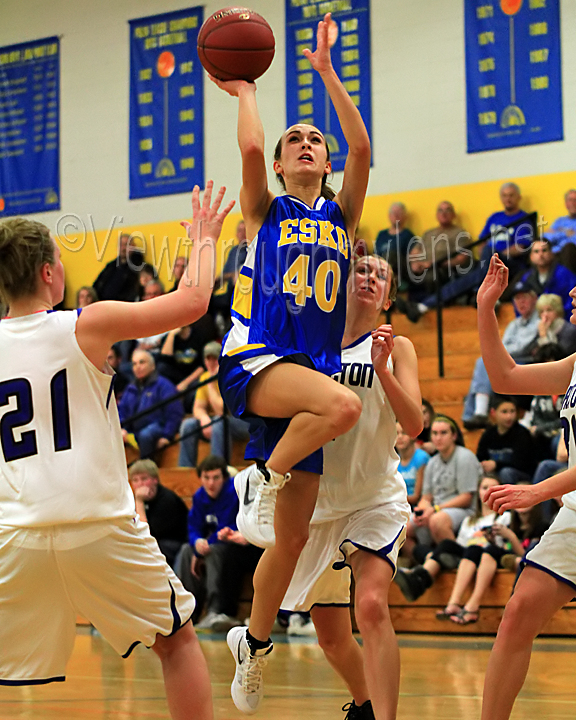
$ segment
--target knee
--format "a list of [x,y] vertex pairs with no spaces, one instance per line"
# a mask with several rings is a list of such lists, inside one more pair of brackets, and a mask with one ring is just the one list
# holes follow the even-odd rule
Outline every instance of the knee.
[[318,643],[327,658],[336,657],[341,649],[342,645],[340,637],[329,632],[324,631],[320,628],[317,628]]
[[364,635],[383,625],[390,618],[386,595],[381,594],[374,590],[366,593],[356,598],[355,607],[355,614],[359,629],[361,634]]
[[159,634],[157,634],[155,643],[152,647],[155,652],[162,661],[169,660],[171,657],[180,652],[186,647],[198,642],[197,637],[193,629],[191,622],[188,622],[175,633],[167,637]]
[[287,537],[283,538],[276,537],[276,544],[277,546],[281,544],[282,552],[287,554],[290,557],[296,560],[298,559],[307,542],[309,535],[309,527],[303,528],[295,528],[291,534]]
[[510,645],[519,646],[531,641],[537,634],[538,628],[534,627],[531,619],[533,615],[533,609],[530,608],[530,602],[526,599],[519,595],[512,595],[506,606],[498,632],[498,638]]
[[452,527],[452,522],[450,516],[446,513],[439,511],[431,516],[429,522],[429,528],[433,538],[446,539],[447,535],[449,537],[454,535]]
[[330,421],[333,426],[335,436],[345,433],[355,425],[359,418],[362,411],[362,403],[359,397],[354,393],[345,388],[341,388],[347,391],[340,393],[335,402],[330,406]]

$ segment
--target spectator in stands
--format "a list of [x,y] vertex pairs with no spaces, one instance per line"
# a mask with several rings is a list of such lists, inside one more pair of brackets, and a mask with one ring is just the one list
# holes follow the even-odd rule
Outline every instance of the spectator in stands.
[[530,256],[531,269],[522,276],[521,281],[526,285],[532,287],[538,296],[545,294],[554,294],[560,296],[564,309],[565,320],[570,319],[572,309],[572,301],[568,294],[576,284],[576,274],[559,263],[552,252],[550,244],[547,240],[536,240],[532,245]]
[[[156,335],[138,339],[136,346],[138,349],[147,350],[153,353],[158,353],[163,340],[167,333],[161,333]],[[165,294],[164,284],[157,278],[147,282],[144,288],[143,294],[141,299],[144,301],[159,297]]]
[[530,349],[533,356],[541,348],[547,345],[556,345],[560,347],[564,357],[576,352],[576,327],[565,319],[562,298],[555,294],[543,294],[538,299],[536,305],[540,320],[538,326],[538,334]]
[[138,293],[138,273],[143,262],[143,255],[141,249],[130,247],[131,236],[127,234],[120,234],[117,258],[107,264],[98,276],[94,284],[94,288],[100,300],[108,300],[133,301]]
[[114,378],[114,393],[118,404],[124,390],[133,378],[126,375],[121,366],[121,354],[118,345],[120,344],[115,344],[110,349],[106,360],[115,373]]
[[[511,510],[511,517],[510,528],[518,538],[522,547],[522,552],[519,554],[504,555],[501,559],[502,566],[511,571],[519,570],[522,561],[527,552],[537,545],[543,535],[549,527],[551,523],[552,517],[548,520],[543,517],[543,510],[545,503],[540,503],[534,506],[524,508],[517,510]],[[549,502],[553,504],[554,500]]]
[[95,290],[92,286],[83,286],[76,292],[76,308],[83,308],[95,302],[99,299]]
[[223,281],[230,284],[233,289],[240,271],[246,259],[248,248],[248,243],[246,235],[246,228],[244,220],[240,220],[237,225],[236,230],[236,244],[233,245],[229,252],[222,271]]
[[[480,475],[480,479],[476,481],[477,490],[471,510],[463,520],[458,531],[456,538],[445,538],[427,555],[422,565],[417,565],[409,571],[399,569],[394,580],[399,586],[404,596],[411,602],[417,600],[433,583],[442,571],[455,569],[463,557],[472,558],[477,554],[475,550],[468,550],[468,546],[480,543],[485,546],[486,540],[483,532],[485,528],[491,528],[498,518],[497,514],[485,505],[484,498],[487,488],[500,483],[498,479],[494,474]],[[437,614],[437,618],[443,620],[449,618],[451,614],[458,612],[461,608],[449,604],[445,609]],[[506,524],[509,520],[509,513],[500,520]]]
[[425,467],[430,458],[428,454],[425,450],[416,447],[415,440],[405,432],[400,423],[396,423],[397,437],[395,447],[400,459],[398,470],[402,476],[405,482],[407,491],[408,501],[413,508],[419,502],[422,492],[422,488],[424,472]]
[[[144,263],[141,268],[138,274],[139,286],[136,300],[143,300],[145,291],[147,285],[158,280],[158,275],[156,270],[152,264],[148,263]],[[148,298],[159,296],[154,294],[154,289],[151,289]]]
[[229,476],[226,461],[222,457],[209,456],[197,467],[202,486],[193,496],[191,509],[188,518],[188,544],[184,545],[176,570],[185,587],[193,593],[197,603],[192,620],[197,623],[205,603],[207,610],[206,617],[195,627],[222,633],[242,623],[236,618],[243,578],[246,573],[253,573],[263,550],[249,545],[237,529],[236,518],[239,507],[233,481]]
[[431,426],[433,420],[435,416],[435,410],[431,403],[427,399],[422,398],[423,429],[416,439],[416,444],[430,455],[436,454],[436,450],[430,438]]
[[[203,349],[207,343],[215,339],[216,333],[212,318],[207,314],[193,325],[177,328],[166,335],[157,362],[158,372],[175,384],[178,391],[183,391],[199,378],[204,370],[203,364]],[[185,411],[191,411],[194,400],[194,393],[190,392],[184,399]]]
[[[181,440],[180,447],[179,465],[183,467],[195,467],[197,462],[197,450],[200,437],[211,442],[211,454],[221,457],[225,457],[225,427],[224,422],[220,420],[224,414],[224,406],[217,381],[213,381],[198,388],[193,407],[193,418],[184,419],[180,429]],[[219,367],[219,356],[221,348],[219,342],[210,342],[205,347],[203,353],[206,370],[200,377],[198,381],[203,382],[210,378],[218,375]],[[233,439],[242,440],[248,440],[248,426],[246,422],[228,415],[227,420],[229,431],[229,448]]]
[[379,232],[376,238],[374,246],[374,252],[387,260],[391,265],[397,278],[399,289],[404,290],[407,274],[407,258],[409,245],[414,233],[406,227],[407,215],[406,206],[401,202],[395,202],[390,205],[388,214],[390,227]]
[[490,215],[479,237],[487,241],[481,255],[481,260],[485,261],[482,278],[486,275],[488,262],[493,253],[497,252],[510,270],[510,276],[513,280],[515,275],[526,266],[526,254],[534,239],[532,226],[521,223],[511,228],[510,225],[526,217],[527,213],[520,208],[521,198],[520,188],[515,183],[507,182],[500,187],[500,199],[504,209]]
[[566,192],[564,197],[568,215],[556,219],[550,229],[544,233],[546,237],[550,242],[554,253],[560,263],[576,274],[576,189],[571,189]]
[[482,466],[484,473],[497,473],[500,480],[503,484],[513,484],[530,481],[534,472],[536,464],[533,442],[530,432],[524,427],[518,423],[518,414],[516,402],[512,397],[497,395],[492,398],[491,404],[490,417],[493,424],[485,430],[480,439],[476,455]]
[[172,272],[173,285],[169,292],[177,290],[180,280],[184,274],[185,271],[188,264],[188,260],[186,256],[177,256],[174,261]]
[[437,415],[432,422],[431,431],[431,439],[437,451],[425,467],[422,495],[407,527],[407,537],[403,552],[408,555],[412,555],[417,542],[424,546],[436,545],[445,539],[454,540],[462,521],[471,513],[472,503],[477,489],[481,466],[473,453],[461,445],[457,445],[458,435],[458,427],[454,420],[444,415]]
[[[560,416],[564,395],[542,395],[532,397],[530,408],[519,422],[530,431],[533,440],[537,461],[552,461],[556,454],[562,426]],[[535,363],[553,362],[561,359],[566,356],[559,345],[553,344],[546,344],[539,348],[534,357]]]
[[161,551],[166,558],[170,566],[174,567],[176,557],[182,546],[187,540],[187,522],[188,510],[182,499],[170,489],[163,486],[160,482],[158,467],[155,462],[149,459],[135,461],[129,468],[129,480],[135,498],[136,510],[141,520],[148,523],[151,535],[155,538]]
[[[503,342],[506,349],[517,362],[525,362],[530,361],[530,348],[538,333],[539,316],[536,307],[537,297],[535,291],[529,286],[519,282],[514,285],[512,291],[512,299],[519,316],[510,322],[506,328],[503,337]],[[462,419],[465,428],[471,430],[486,427],[488,419],[489,401],[492,390],[490,383],[482,358],[478,358],[475,367],[468,394],[467,393]]]
[[129,432],[134,434],[142,458],[149,458],[158,450],[169,444],[176,434],[184,413],[181,399],[177,399],[132,421],[132,416],[150,408],[158,403],[171,397],[176,393],[176,387],[169,381],[156,373],[154,357],[147,351],[138,349],[133,352],[133,372],[136,380],[129,384],[124,391],[118,407],[124,441],[128,439]]

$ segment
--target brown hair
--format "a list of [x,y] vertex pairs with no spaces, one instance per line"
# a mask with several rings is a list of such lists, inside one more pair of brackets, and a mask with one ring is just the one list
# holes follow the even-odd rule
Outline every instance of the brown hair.
[[54,245],[48,228],[41,223],[18,217],[6,220],[0,223],[0,298],[8,304],[12,301],[35,293],[37,288],[37,274],[40,268],[46,263],[53,265],[55,261]]
[[[336,195],[336,193],[331,186],[327,184],[328,173],[325,173],[322,178],[321,192],[321,196],[328,200],[333,200]],[[274,152],[274,161],[280,161],[284,136],[284,133],[277,142]],[[277,180],[284,190],[286,190],[285,181],[281,174],[276,173]],[[325,139],[324,137],[324,141],[327,154],[327,161],[330,161],[330,151]]]
[[197,474],[199,478],[203,472],[208,472],[216,470],[220,470],[225,481],[229,478],[228,466],[224,458],[214,455],[208,455],[197,467]]

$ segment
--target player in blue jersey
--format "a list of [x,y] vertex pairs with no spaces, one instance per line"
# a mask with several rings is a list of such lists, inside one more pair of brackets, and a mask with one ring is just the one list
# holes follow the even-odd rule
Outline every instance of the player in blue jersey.
[[254,575],[254,596],[250,628],[229,634],[228,643],[238,663],[232,689],[234,702],[243,713],[255,713],[262,693],[261,667],[273,646],[268,636],[307,537],[322,468],[322,446],[354,426],[362,406],[355,394],[329,377],[340,369],[341,342],[345,322],[346,282],[352,251],[351,245],[362,211],[370,168],[370,142],[362,118],[331,65],[328,35],[331,21],[329,14],[318,25],[316,52],[304,50],[305,56],[320,75],[336,111],[349,148],[341,190],[335,195],[325,183],[331,169],[328,146],[322,133],[313,125],[297,124],[288,129],[277,144],[273,170],[287,194],[276,198],[268,187],[264,146],[264,134],[256,102],[256,85],[242,81],[215,82],[228,93],[239,98],[238,136],[243,170],[240,203],[251,243],[235,289],[232,307],[233,327],[224,342],[220,367],[221,392],[232,413],[251,421],[251,437],[246,456],[262,462],[238,474],[235,484],[240,500],[239,529],[250,542],[267,548]]
[[[576,354],[555,362],[518,365],[505,350],[500,337],[494,306],[508,284],[508,268],[495,254],[491,260],[487,275],[478,293],[478,322],[483,359],[493,388],[496,392],[509,394],[556,395],[564,394],[564,402],[560,413],[564,430],[564,437],[569,456],[569,469],[535,485],[500,485],[487,490],[485,502],[500,514],[507,510],[530,507],[543,501],[562,496],[562,507],[552,524],[535,547],[523,559],[523,569],[505,610],[488,664],[485,681],[482,714],[482,720],[509,720],[515,700],[525,680],[529,665],[533,641],[557,611],[573,599],[576,593],[576,556],[575,547],[576,523]],[[576,308],[576,287],[569,293]],[[571,324],[576,324],[576,310],[572,310]]]
[[65,667],[73,648],[78,612],[88,619],[124,658],[140,643],[153,648],[161,659],[171,717],[175,720],[213,720],[212,698],[207,666],[190,621],[195,602],[165,561],[145,522],[139,520],[128,481],[118,412],[113,392],[113,372],[105,359],[113,342],[155,334],[191,323],[206,312],[213,285],[214,250],[223,222],[233,203],[218,213],[224,187],[210,208],[212,185],[209,181],[201,208],[198,187],[193,192],[194,223],[184,223],[191,239],[201,236],[191,249],[190,262],[176,292],[144,303],[98,302],[78,311],[54,313],[52,309],[64,297],[64,271],[59,249],[45,225],[19,217],[0,222],[0,298],[9,305],[9,316],[0,321],[0,685],[41,684],[64,680]]

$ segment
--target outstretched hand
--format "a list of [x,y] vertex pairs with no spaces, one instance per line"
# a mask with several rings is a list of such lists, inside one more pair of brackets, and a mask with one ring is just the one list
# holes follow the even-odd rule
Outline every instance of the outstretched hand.
[[317,32],[317,45],[315,53],[306,48],[302,52],[309,61],[314,69],[321,74],[332,69],[332,65],[330,53],[329,34],[330,23],[332,22],[330,12],[324,16],[324,19],[319,22]]
[[220,234],[224,220],[236,202],[232,199],[222,211],[218,212],[226,190],[224,186],[220,188],[213,203],[211,204],[213,185],[213,181],[208,179],[202,203],[200,203],[200,189],[197,184],[194,188],[192,194],[192,202],[193,218],[192,222],[182,220],[181,225],[186,229],[188,238],[192,241],[210,239],[217,240]]
[[502,515],[506,510],[528,508],[533,506],[539,502],[536,490],[536,486],[530,485],[499,485],[488,488],[484,497],[484,502],[493,510]]
[[251,86],[256,89],[255,83],[249,83],[248,81],[239,79],[224,81],[217,78],[209,74],[208,75],[209,79],[221,89],[223,90],[233,97],[238,97],[239,94],[242,88],[247,86]]
[[477,293],[477,301],[478,307],[494,307],[496,303],[508,285],[508,268],[496,253],[491,257],[488,271]]

